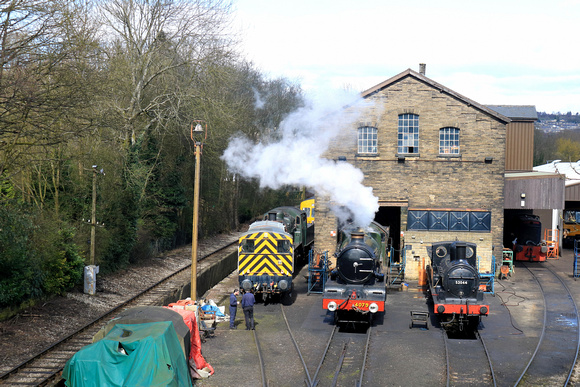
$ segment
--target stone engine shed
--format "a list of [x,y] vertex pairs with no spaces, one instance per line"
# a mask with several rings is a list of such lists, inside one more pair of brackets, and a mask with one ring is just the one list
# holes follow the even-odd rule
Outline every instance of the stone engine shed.
[[[406,260],[405,277],[411,279],[418,279],[419,268],[429,263],[427,248],[433,242],[447,240],[461,240],[477,243],[477,254],[480,258],[480,273],[491,269],[492,255],[501,256],[503,245],[506,127],[510,119],[487,107],[469,99],[426,77],[423,66],[419,73],[409,69],[363,92],[362,97],[366,103],[352,130],[358,134],[331,146],[325,157],[350,163],[364,172],[364,185],[372,188],[380,207],[374,220],[390,228],[397,261],[404,249]],[[328,250],[332,255],[336,245],[337,220],[332,211],[327,197],[316,197],[316,248],[321,251]]]

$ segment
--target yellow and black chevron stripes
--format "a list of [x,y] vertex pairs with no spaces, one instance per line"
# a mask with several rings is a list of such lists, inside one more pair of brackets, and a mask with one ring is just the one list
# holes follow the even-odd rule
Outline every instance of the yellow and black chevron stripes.
[[[239,243],[239,252],[238,263],[239,275],[287,275],[291,276],[293,272],[293,253],[292,238],[287,234],[283,234],[271,232],[257,232],[241,237]],[[252,246],[251,241],[253,241],[253,251],[248,251],[248,246]]]
[[288,254],[265,255],[261,254],[256,255],[252,254],[239,256],[239,275],[282,275],[291,276],[293,272],[292,256]]

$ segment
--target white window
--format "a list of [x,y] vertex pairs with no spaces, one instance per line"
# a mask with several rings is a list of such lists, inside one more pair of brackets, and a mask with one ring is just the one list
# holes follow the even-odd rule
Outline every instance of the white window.
[[399,114],[398,131],[398,154],[419,154],[419,116],[414,114]]
[[377,154],[377,128],[369,126],[358,127],[358,154]]
[[439,154],[445,154],[456,155],[460,153],[459,136],[460,131],[458,128],[450,127],[446,127],[439,130]]

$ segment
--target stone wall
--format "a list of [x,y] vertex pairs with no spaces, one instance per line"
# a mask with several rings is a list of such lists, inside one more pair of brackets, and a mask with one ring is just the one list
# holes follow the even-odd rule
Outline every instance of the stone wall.
[[[452,232],[406,231],[406,218],[401,221],[405,242],[408,246],[406,276],[410,279],[417,279],[418,265],[423,257],[427,265],[427,246],[434,242],[446,240],[461,240],[477,243],[477,253],[481,258],[481,272],[490,271],[492,254],[501,257],[503,233],[504,173],[506,130],[505,124],[476,104],[441,91],[413,76],[407,76],[366,98],[372,105],[366,107],[355,127],[370,125],[378,128],[378,154],[370,156],[357,155],[357,145],[355,140],[341,143],[327,152],[326,157],[334,159],[345,155],[348,162],[361,169],[365,175],[364,185],[373,187],[373,191],[381,202],[406,202],[408,209],[426,209],[463,211],[474,210],[491,212],[491,232]],[[410,113],[419,115],[419,154],[405,155],[404,161],[397,158],[398,115]],[[327,198],[317,198],[316,248],[333,253],[335,244],[333,233],[336,229],[336,220],[328,208]],[[456,156],[443,156],[439,154],[439,129],[445,127],[460,128],[460,154]],[[492,158],[492,162],[486,162],[485,158]]]

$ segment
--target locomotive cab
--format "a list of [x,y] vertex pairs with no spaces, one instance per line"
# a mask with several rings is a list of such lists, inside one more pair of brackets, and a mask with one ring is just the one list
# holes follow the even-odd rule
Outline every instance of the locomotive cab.
[[284,231],[292,235],[295,252],[298,261],[304,263],[307,258],[308,252],[313,242],[314,236],[314,231],[313,224],[307,224],[307,214],[303,211],[297,208],[291,207],[277,207],[262,215],[263,221],[278,222],[284,226]]

